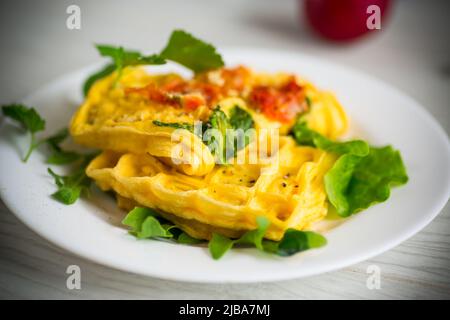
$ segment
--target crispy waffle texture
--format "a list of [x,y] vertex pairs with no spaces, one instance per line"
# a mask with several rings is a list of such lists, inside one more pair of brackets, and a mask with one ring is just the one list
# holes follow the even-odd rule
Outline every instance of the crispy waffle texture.
[[130,153],[121,154],[107,150],[93,160],[87,169],[87,175],[96,181],[99,187],[104,190],[114,190],[119,196],[124,208],[123,199],[129,199],[141,205],[159,209],[181,219],[173,222],[181,227],[190,226],[186,231],[193,237],[210,239],[212,229],[204,228],[196,229],[195,226],[201,224],[234,231],[222,233],[235,235],[255,228],[256,217],[265,216],[272,222],[265,237],[279,241],[287,228],[307,229],[310,224],[324,218],[327,213],[327,204],[323,181],[323,177],[335,161],[335,156],[310,147],[300,147],[289,137],[284,137],[280,142],[279,154],[273,156],[273,162],[264,166],[256,165],[217,166],[208,174],[202,177],[188,176],[167,165],[150,155],[138,155]]
[[[85,101],[72,118],[70,132],[76,142],[86,146],[101,149],[102,153],[89,164],[85,173],[103,190],[111,190],[116,193],[118,206],[125,209],[142,206],[158,209],[165,218],[171,221],[193,237],[201,239],[210,239],[214,232],[233,238],[256,227],[256,217],[261,216],[267,217],[271,223],[265,237],[274,240],[279,240],[288,228],[304,230],[327,215],[327,203],[323,177],[336,160],[336,156],[311,147],[297,145],[293,139],[287,135],[291,125],[271,120],[247,106],[245,100],[238,96],[226,97],[217,103],[226,114],[236,104],[252,115],[256,131],[256,139],[240,152],[246,154],[252,148],[258,149],[267,138],[263,129],[279,129],[278,147],[265,162],[218,165],[209,149],[198,136],[187,130],[176,130],[178,139],[174,139],[175,128],[154,125],[154,120],[170,123],[185,123],[192,124],[196,121],[207,121],[211,110],[204,105],[192,112],[183,112],[174,106],[155,103],[138,95],[125,95],[123,87],[142,87],[151,82],[160,82],[176,76],[172,74],[153,76],[138,68],[126,69],[120,83],[115,83],[115,74],[97,81],[91,89]],[[304,117],[310,127],[328,137],[334,139],[345,133],[348,123],[345,113],[333,95],[316,89],[312,84],[299,79],[312,103],[311,111]],[[255,74],[252,81],[263,83],[280,82],[285,75],[269,75]],[[180,144],[190,149],[191,158],[175,165],[174,160],[183,157],[172,150]]]

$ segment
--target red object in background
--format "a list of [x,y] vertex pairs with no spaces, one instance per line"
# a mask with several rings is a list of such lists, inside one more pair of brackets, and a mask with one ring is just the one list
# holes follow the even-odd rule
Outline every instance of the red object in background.
[[369,5],[376,5],[380,8],[381,18],[381,25],[383,25],[383,18],[389,9],[391,0],[303,0],[305,13],[308,21],[312,28],[325,38],[337,41],[345,41],[357,38],[372,31],[379,31],[367,29],[367,19],[371,14],[366,12]]

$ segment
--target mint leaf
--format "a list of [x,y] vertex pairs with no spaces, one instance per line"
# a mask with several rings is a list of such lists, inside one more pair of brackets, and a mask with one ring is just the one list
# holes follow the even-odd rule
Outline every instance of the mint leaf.
[[164,58],[178,63],[190,69],[196,73],[204,72],[205,71],[222,67],[224,63],[221,56],[217,53],[215,48],[212,45],[205,42],[182,30],[174,30],[172,33],[168,43],[165,48],[161,51],[160,55]]
[[25,106],[21,104],[2,105],[2,111],[5,116],[10,118],[20,123],[24,129],[30,132],[30,143],[26,154],[23,159],[24,162],[27,162],[33,150],[39,146],[40,142],[36,141],[35,133],[41,131],[45,129],[45,120],[38,114],[34,108],[30,108]]
[[61,165],[71,163],[80,159],[84,156],[74,151],[69,151],[63,150],[59,145],[68,137],[69,133],[67,128],[63,128],[53,135],[49,137],[44,140],[49,147],[51,151],[51,155],[47,159],[47,163],[50,164]]
[[326,175],[324,179],[326,192],[329,200],[336,210],[339,215],[345,217],[363,210],[376,203],[382,202],[388,199],[390,195],[390,187],[405,184],[408,180],[406,170],[399,152],[390,146],[379,148],[371,147],[368,155],[364,157],[360,157],[349,154],[341,156]]
[[45,129],[45,120],[37,113],[35,109],[31,107],[27,107],[21,104],[12,104],[8,105],[2,106],[2,110],[4,115],[20,123],[24,128],[32,133],[37,133],[35,132],[41,131]]
[[[226,134],[228,129],[232,129],[231,125],[228,118],[224,112],[218,107],[212,111],[207,126],[208,127],[215,130],[207,130],[204,136],[204,141],[211,151],[212,154],[215,155],[217,162],[220,163],[225,164],[228,158],[227,151],[227,143]],[[228,150],[232,150],[233,148],[228,147]]]
[[160,65],[166,63],[165,59],[158,55],[154,54],[145,56],[139,52],[134,50],[127,50],[120,46],[119,47],[107,45],[96,45],[96,47],[99,52],[101,56],[108,57],[112,58],[116,67],[119,69],[127,66],[144,65]]
[[52,169],[48,168],[48,173],[53,177],[58,189],[55,193],[51,194],[53,198],[67,205],[73,204],[80,196],[82,192],[87,192],[90,185],[91,181],[86,175],[83,167],[76,171],[75,173],[65,176],[60,175],[55,173]]
[[254,127],[254,122],[252,116],[247,111],[243,109],[238,106],[235,106],[231,109],[230,114],[230,122],[231,126],[235,129],[242,129],[245,131],[249,129]]
[[98,80],[116,71],[118,75],[116,79],[116,83],[120,79],[123,68],[128,66],[145,65],[159,65],[167,63],[161,56],[155,54],[146,56],[137,51],[131,50],[126,50],[122,47],[119,47],[107,45],[95,45],[101,56],[112,58],[113,62],[107,65],[100,70],[90,76],[85,82],[83,86],[83,92],[85,97],[93,84]]
[[98,80],[116,71],[117,75],[116,82],[120,79],[123,68],[128,66],[145,65],[158,65],[165,64],[167,59],[181,64],[197,73],[224,66],[223,60],[212,45],[208,44],[186,32],[181,30],[175,30],[172,34],[167,45],[160,54],[143,55],[138,51],[125,49],[121,46],[101,45],[95,45],[101,56],[111,58],[112,62],[104,67],[100,70],[89,77],[85,82],[83,86],[83,92],[85,97],[93,84]]

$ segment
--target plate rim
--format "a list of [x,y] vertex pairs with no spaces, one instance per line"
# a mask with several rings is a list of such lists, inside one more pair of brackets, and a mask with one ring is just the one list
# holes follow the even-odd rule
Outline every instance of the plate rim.
[[[40,230],[26,221],[26,214],[19,213],[21,210],[14,205],[12,200],[6,197],[3,188],[0,188],[0,195],[6,207],[24,224],[35,233],[57,247],[66,250],[71,254],[114,269],[166,280],[196,283],[240,283],[269,282],[301,278],[332,271],[370,259],[397,246],[425,228],[442,210],[448,201],[450,193],[450,182],[447,182],[446,197],[443,193],[441,198],[433,202],[431,213],[415,223],[415,227],[407,229],[402,234],[398,234],[388,242],[374,250],[366,252],[366,254],[353,254],[334,263],[332,267],[327,266],[299,274],[295,272],[289,272],[272,274],[268,277],[228,277],[222,274],[222,277],[204,278],[199,274],[188,278],[183,274],[174,274],[170,272],[145,272],[139,268],[131,268],[127,265],[95,257],[94,253],[88,250],[80,251],[71,246],[66,242],[62,243],[53,239],[51,235]],[[450,144],[448,135],[436,119],[418,102],[406,93],[391,84],[372,75],[351,67],[320,58],[307,54],[299,53],[289,50],[277,50],[264,48],[240,46],[220,48],[221,52],[225,52],[225,55],[243,51],[260,52],[272,55],[286,55],[298,58],[305,57],[316,63],[328,65],[360,78],[361,77],[382,87],[407,101],[409,106],[430,122],[432,128],[442,142],[447,145],[446,152],[450,156]],[[58,84],[71,78],[80,73],[84,73],[102,64],[96,63],[66,73],[46,83],[19,101],[29,101]],[[240,249],[244,250],[254,250],[252,249]]]

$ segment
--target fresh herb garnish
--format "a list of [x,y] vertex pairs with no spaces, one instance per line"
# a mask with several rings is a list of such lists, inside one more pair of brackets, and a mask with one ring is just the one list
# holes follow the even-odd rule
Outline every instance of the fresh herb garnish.
[[316,147],[323,150],[328,152],[332,152],[340,154],[345,154],[347,153],[359,156],[366,156],[369,152],[369,147],[368,143],[362,140],[355,140],[344,142],[338,142],[330,140],[319,133],[309,128],[306,123],[300,119],[293,127],[291,131],[297,143],[301,145],[305,145],[309,146]]
[[91,180],[85,175],[84,168],[78,170],[74,173],[66,176],[59,175],[55,173],[52,169],[48,168],[48,173],[53,177],[58,189],[55,193],[52,194],[52,197],[61,202],[67,205],[73,204],[80,196],[82,193],[87,191],[90,185]]
[[292,128],[292,133],[298,144],[312,146],[330,152],[338,153],[340,156],[331,169],[325,174],[324,181],[328,199],[340,216],[345,217],[358,212],[376,203],[387,200],[390,194],[390,187],[404,184],[409,180],[400,153],[389,146],[380,148],[370,147],[365,141],[357,140],[342,142],[334,142],[307,127],[306,122],[299,122]]
[[93,74],[86,79],[83,85],[83,92],[84,96],[87,96],[88,92],[91,87],[96,81],[105,77],[112,73],[116,70],[116,66],[114,63],[110,63],[102,68],[102,69]]
[[76,152],[64,150],[59,145],[68,137],[69,133],[67,128],[62,128],[64,129],[59,130],[55,135],[48,137],[45,141],[49,147],[51,152],[50,156],[47,159],[47,163],[50,164],[61,165],[71,163],[76,161],[82,158],[84,156]]
[[405,184],[408,180],[406,170],[399,152],[390,146],[378,148],[371,147],[368,155],[363,157],[347,154],[341,156],[327,173],[324,179],[326,192],[329,200],[336,210],[339,215],[345,217],[363,210],[376,203],[382,202],[388,199],[390,195],[390,187]]
[[194,125],[187,123],[172,123],[162,122],[154,119],[152,123],[157,126],[165,127],[169,127],[177,129],[185,129],[192,132],[194,131]]
[[174,30],[172,33],[168,43],[164,49],[162,50],[160,55],[164,58],[178,63],[188,68],[196,73],[204,72],[205,71],[222,67],[224,63],[221,55],[217,53],[215,48],[211,45],[193,36],[189,33],[182,30]]
[[145,65],[160,65],[166,63],[165,59],[158,55],[154,54],[146,56],[137,51],[131,50],[126,50],[122,47],[118,47],[106,45],[96,45],[96,47],[102,57],[109,57],[113,60],[115,68],[117,72],[117,76],[116,81],[121,77],[123,69],[128,66]]
[[254,122],[250,114],[242,108],[235,106],[230,111],[230,118],[218,107],[214,109],[207,124],[207,128],[216,129],[217,131],[206,135],[204,140],[213,153],[217,158],[220,163],[225,164],[229,158],[235,156],[237,152],[246,146],[250,141],[251,137],[245,132],[249,129],[253,128]]
[[278,241],[264,240],[264,236],[270,224],[269,220],[265,217],[257,217],[257,228],[254,230],[246,232],[240,238],[233,240],[218,234],[214,234],[208,245],[211,254],[214,259],[219,259],[236,244],[250,245],[254,246],[260,250],[275,254],[282,256],[289,256],[308,249],[323,247],[326,243],[326,239],[321,235],[311,231],[301,231],[293,229],[288,229],[283,236],[282,240]]
[[175,240],[179,243],[190,244],[195,244],[203,241],[191,237],[170,222],[160,217],[159,213],[153,209],[145,207],[134,207],[127,215],[122,222],[125,225],[130,227],[130,233],[139,239],[156,238],[171,238]]
[[9,105],[2,106],[2,110],[4,115],[20,123],[24,129],[30,133],[30,141],[28,149],[23,159],[23,162],[27,162],[33,150],[39,146],[41,142],[36,141],[35,133],[41,131],[45,129],[45,120],[38,114],[34,108],[29,108],[21,104],[13,104]]
[[116,83],[120,79],[123,68],[128,66],[145,65],[161,65],[166,63],[167,59],[178,63],[190,69],[196,73],[218,68],[223,66],[224,64],[222,59],[213,46],[201,40],[182,30],[174,30],[166,47],[162,50],[160,54],[144,55],[137,51],[125,49],[119,46],[101,45],[95,45],[101,56],[111,58],[112,62],[108,64],[100,70],[89,77],[85,82],[83,86],[83,93],[86,96],[91,86],[98,80],[116,71],[117,71]]
[[245,110],[236,105],[230,111],[230,125],[235,129],[241,129],[245,131],[249,129],[254,127],[254,121],[251,115]]

